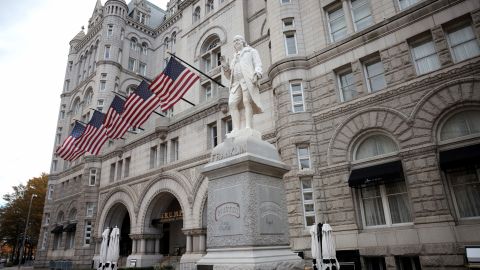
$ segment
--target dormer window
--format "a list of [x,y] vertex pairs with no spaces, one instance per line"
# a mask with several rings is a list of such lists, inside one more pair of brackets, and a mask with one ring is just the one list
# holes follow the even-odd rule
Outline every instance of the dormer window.
[[143,24],[147,24],[147,18],[146,14],[145,14],[141,12],[137,11],[137,15],[136,20],[139,22]]

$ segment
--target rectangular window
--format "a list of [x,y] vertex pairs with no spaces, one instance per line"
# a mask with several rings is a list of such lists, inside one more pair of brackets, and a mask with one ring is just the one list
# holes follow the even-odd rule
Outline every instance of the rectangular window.
[[89,182],[89,186],[95,186],[96,184],[97,170],[95,169],[90,169]]
[[299,170],[301,170],[310,169],[311,167],[310,157],[309,148],[308,146],[297,146],[297,152],[298,158]]
[[208,126],[209,143],[209,147],[212,148],[218,145],[218,136],[217,127],[216,123],[213,123]]
[[419,1],[417,0],[398,0],[399,2],[400,11],[401,10],[403,10],[417,3]]
[[373,24],[373,21],[370,10],[367,0],[351,0],[351,4],[353,19],[356,31],[359,31],[364,29]]
[[209,100],[212,96],[212,88],[210,83],[206,83],[208,84],[205,84],[204,88],[205,96],[205,100]]
[[366,227],[375,226],[390,226],[394,224],[410,223],[412,221],[411,216],[410,204],[408,198],[406,186],[404,181],[399,182],[389,183],[383,185],[379,185],[364,187],[360,189],[361,197],[363,222]]
[[171,161],[177,161],[179,158],[179,147],[178,138],[176,138],[171,140]]
[[60,249],[60,247],[62,240],[62,234],[60,233],[55,233],[54,236],[53,245],[53,249],[56,250]]
[[128,63],[128,70],[129,70],[134,72],[135,70],[136,63],[136,59],[132,58],[129,58]]
[[49,213],[45,213],[44,225],[49,225],[50,223],[50,214]]
[[55,139],[55,144],[58,144],[56,145],[60,144],[61,140],[61,134],[59,133],[57,133]]
[[338,77],[340,89],[340,93],[341,101],[347,101],[352,99],[358,95],[357,91],[356,90],[354,77],[352,72],[349,69],[349,71],[342,73],[340,73]]
[[472,27],[471,25],[467,25],[455,30],[447,32],[448,41],[453,58],[455,63],[480,55],[480,48]]
[[142,76],[146,76],[146,69],[147,67],[145,63],[140,62],[139,65],[139,72]]
[[287,4],[291,2],[291,0],[280,0],[281,4],[284,5],[282,4]]
[[52,172],[56,172],[57,171],[57,167],[58,161],[57,160],[53,160],[52,163]]
[[101,112],[103,111],[104,105],[104,99],[98,99],[97,102],[97,107],[96,109]]
[[111,163],[110,168],[110,173],[109,177],[110,183],[114,182],[115,180],[116,164],[117,163]]
[[92,232],[92,222],[90,221],[86,221],[85,223],[84,240],[84,245],[90,245],[91,236]]
[[371,92],[375,92],[385,88],[386,87],[386,83],[384,73],[384,69],[383,64],[378,58],[377,60],[365,63],[364,66],[364,70],[367,83],[368,89]]
[[286,54],[289,55],[293,55],[297,54],[297,46],[296,41],[295,32],[288,32],[284,34],[285,40]]
[[51,200],[53,197],[53,185],[49,185],[48,188],[48,192],[47,199]]
[[347,35],[347,26],[345,17],[343,9],[341,7],[337,9],[329,12],[328,13],[328,23],[330,34],[330,38],[332,42],[335,42],[343,38]]
[[100,81],[100,91],[102,91],[102,92],[106,90],[106,81]]
[[65,118],[66,106],[67,105],[63,104],[62,103],[60,113],[59,117],[61,121],[63,119]]
[[110,37],[113,35],[113,25],[109,24],[107,27],[107,36]]
[[74,248],[75,242],[75,231],[71,232],[67,232],[66,239],[66,249],[70,249]]
[[104,60],[105,59],[109,59],[110,57],[110,46],[105,46]]
[[87,202],[86,205],[86,217],[93,217],[94,213],[94,208],[95,206],[93,202]]
[[130,166],[131,161],[131,157],[127,157],[125,160],[124,176],[125,178],[129,176]]
[[294,27],[294,19],[295,18],[292,17],[283,19],[282,18],[283,28],[287,28]]
[[447,172],[447,176],[450,182],[453,193],[454,200],[454,204],[459,217],[462,218],[471,218],[480,216],[480,167],[477,166],[477,168],[473,167],[469,167],[461,168]]
[[435,49],[433,41],[430,38],[411,45],[412,51],[412,55],[415,65],[416,70],[418,75],[421,75],[426,73],[431,72],[440,68],[440,64],[438,55]]
[[117,167],[117,178],[118,180],[122,179],[123,162],[121,159],[119,162],[118,160]]
[[303,112],[305,111],[304,104],[303,90],[303,86],[301,82],[297,82],[293,83],[290,83],[290,87],[292,106],[292,111],[295,112]]
[[157,150],[157,146],[155,146],[150,148],[150,169],[155,168],[157,165],[157,154],[158,156]]
[[160,164],[163,165],[167,163],[167,143],[164,143],[160,144]]
[[68,71],[71,72],[72,70],[73,65],[73,61],[69,61],[68,64]]
[[315,213],[314,198],[312,184],[312,180],[310,179],[301,179],[301,186],[302,194],[303,206],[305,222],[305,226],[309,226],[314,225],[316,224],[315,219]]

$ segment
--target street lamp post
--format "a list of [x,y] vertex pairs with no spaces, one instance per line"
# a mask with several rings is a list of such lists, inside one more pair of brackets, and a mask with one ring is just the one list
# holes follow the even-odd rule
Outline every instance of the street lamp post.
[[21,265],[22,258],[23,256],[25,243],[26,239],[26,235],[28,227],[29,220],[31,211],[31,208],[33,200],[34,197],[38,197],[37,196],[36,194],[32,194],[29,206],[28,215],[27,213],[27,218],[25,226],[25,228],[23,236],[22,244],[21,246],[19,260],[18,269],[20,269]]

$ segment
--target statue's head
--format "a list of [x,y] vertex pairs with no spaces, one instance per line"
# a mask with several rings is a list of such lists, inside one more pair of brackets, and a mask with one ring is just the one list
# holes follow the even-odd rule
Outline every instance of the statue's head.
[[239,35],[236,35],[233,39],[233,41],[234,47],[236,51],[240,51],[242,48],[247,46],[247,44],[243,36]]

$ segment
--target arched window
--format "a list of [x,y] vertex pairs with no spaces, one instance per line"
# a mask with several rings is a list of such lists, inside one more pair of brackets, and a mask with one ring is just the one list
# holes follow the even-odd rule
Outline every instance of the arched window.
[[449,118],[443,125],[440,132],[440,141],[442,141],[470,135],[475,134],[480,134],[480,110],[470,110],[457,113]]
[[62,223],[64,219],[64,215],[63,211],[60,211],[57,216],[57,223]]
[[220,61],[221,57],[220,39],[217,35],[213,35],[205,41],[203,45],[201,50],[202,56],[201,54],[202,60],[202,67],[205,71],[209,71],[214,68],[221,65]]
[[200,14],[201,10],[200,7],[196,7],[193,13],[193,21],[194,23],[199,21],[200,19]]
[[142,45],[142,54],[147,55],[148,53],[148,44],[145,42],[143,42]]
[[86,93],[84,100],[84,101],[87,106],[90,105],[93,97],[93,90],[90,88],[89,88]]
[[173,49],[176,43],[176,32],[173,32],[171,38],[172,49]]
[[211,13],[209,12],[213,11],[214,7],[214,1],[212,0],[207,0],[206,3],[206,14]]
[[73,115],[78,115],[80,113],[81,109],[80,102],[80,98],[77,97],[74,102],[73,105],[72,109],[73,113]]
[[128,86],[126,90],[126,92],[127,96],[128,96],[135,91],[136,87],[133,85],[129,86]]
[[387,154],[397,152],[398,148],[395,142],[387,136],[379,134],[375,134],[377,135],[372,135],[361,141],[358,145],[354,153],[354,160],[358,160],[373,157]]
[[134,37],[133,36],[130,40],[130,49],[136,51],[137,49],[137,39]]
[[74,207],[72,210],[71,209],[68,217],[68,220],[71,221],[76,220],[76,217],[77,211]]
[[164,45],[167,50],[169,47],[169,40],[167,36],[164,40]]

